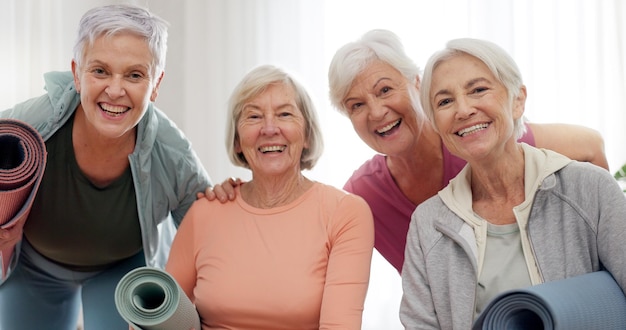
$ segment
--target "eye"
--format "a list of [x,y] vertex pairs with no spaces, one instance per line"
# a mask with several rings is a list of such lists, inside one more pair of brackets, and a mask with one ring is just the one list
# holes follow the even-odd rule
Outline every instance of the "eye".
[[390,90],[391,92],[391,88],[387,86],[384,87],[380,89],[380,94],[387,94]]
[[242,113],[240,118],[243,120],[255,120],[261,118],[261,116],[258,111],[244,110]]
[[99,67],[94,67],[96,68],[93,68],[89,71],[95,75],[105,75],[106,73],[106,72],[103,68]]
[[138,80],[143,79],[144,76],[143,73],[139,72],[133,72],[129,74],[128,77],[133,80]]
[[351,110],[354,111],[361,107],[363,104],[364,103],[356,102],[349,106],[350,111]]
[[474,94],[478,94],[488,90],[488,88],[486,87],[477,87],[472,90],[473,95]]
[[442,107],[447,105],[451,103],[452,101],[452,99],[450,98],[445,98],[440,100],[436,103],[437,107]]
[[292,116],[292,113],[290,112],[285,111],[278,114],[280,115],[278,116],[283,117],[287,117]]

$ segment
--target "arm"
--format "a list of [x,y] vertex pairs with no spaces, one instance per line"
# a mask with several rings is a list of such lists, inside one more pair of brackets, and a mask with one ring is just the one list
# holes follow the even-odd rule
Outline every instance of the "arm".
[[402,270],[402,285],[403,293],[400,308],[400,319],[406,330],[417,329],[440,329],[430,287],[426,277],[425,257],[420,245],[417,227],[417,218],[414,213],[408,232],[405,253],[405,259]]
[[361,198],[354,195],[346,195],[341,201],[335,210],[330,223],[329,234],[331,243],[320,316],[320,329],[361,329],[363,308],[369,281],[370,268],[374,242],[374,231],[372,214],[366,202]]
[[[624,238],[626,234],[626,197],[619,186],[610,174],[602,173],[600,178],[593,180],[594,182],[585,185],[591,193],[591,184],[597,184],[596,188],[599,193],[595,199],[599,205],[597,211],[593,213],[598,215],[597,222],[597,246],[601,264],[609,271],[624,292],[626,292],[626,246],[624,243]],[[588,201],[592,198],[584,198]],[[590,210],[595,207],[589,207]]]
[[589,162],[608,170],[608,162],[604,150],[604,143],[603,138],[599,132],[587,127],[577,125],[565,124],[546,124],[528,123],[531,129],[535,138],[536,147],[548,149],[555,151],[575,160]]
[[195,247],[194,232],[198,229],[194,229],[197,215],[198,203],[195,203],[189,210],[178,229],[173,241],[165,270],[171,274],[191,301],[195,304],[195,299],[193,295],[193,291],[196,285],[197,276],[197,272],[194,259],[196,254]]
[[162,168],[172,170],[176,169],[176,176],[175,181],[170,181],[175,185],[171,188],[166,183],[162,183],[167,198],[171,198],[170,205],[175,205],[175,208],[171,210],[172,219],[176,227],[179,227],[183,218],[196,200],[196,194],[211,187],[212,183],[208,174],[202,165],[200,160],[192,150],[188,150],[178,159],[173,159],[165,160],[166,164]]

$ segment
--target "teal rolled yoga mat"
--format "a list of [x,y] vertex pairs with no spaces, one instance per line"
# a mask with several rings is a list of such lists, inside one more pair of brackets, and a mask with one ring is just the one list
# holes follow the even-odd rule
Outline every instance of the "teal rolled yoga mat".
[[176,330],[201,329],[199,316],[195,307],[172,276],[163,270],[152,267],[142,267],[129,271],[119,282],[115,291],[115,301],[117,309],[121,316],[136,330]]

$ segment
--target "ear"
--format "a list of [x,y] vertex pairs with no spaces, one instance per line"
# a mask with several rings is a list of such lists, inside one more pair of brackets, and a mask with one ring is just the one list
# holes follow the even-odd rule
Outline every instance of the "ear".
[[76,60],[72,59],[71,64],[71,68],[73,76],[75,87],[77,93],[80,93],[80,89],[81,87],[79,77],[79,71],[78,64],[74,61]]
[[154,102],[156,99],[158,95],[158,90],[160,86],[160,84],[164,75],[164,71],[161,71],[161,72],[158,78],[157,78],[155,86],[153,88],[152,93],[150,98],[151,102]]
[[241,147],[238,137],[235,137],[234,145],[234,149],[236,157],[237,158],[242,162],[246,164],[247,164],[247,161]]
[[240,145],[239,139],[236,135],[234,143],[234,150],[236,154],[242,153],[242,149]]
[[421,83],[420,76],[418,75],[416,75],[415,80],[415,86],[418,91],[419,91],[421,87]]
[[308,149],[310,145],[310,143],[309,143],[311,138],[309,133],[305,131],[304,136],[303,135],[304,140],[303,149]]
[[513,101],[513,117],[516,119],[520,118],[523,116],[525,109],[525,102],[527,98],[527,90],[524,84],[520,88],[518,95],[516,97]]

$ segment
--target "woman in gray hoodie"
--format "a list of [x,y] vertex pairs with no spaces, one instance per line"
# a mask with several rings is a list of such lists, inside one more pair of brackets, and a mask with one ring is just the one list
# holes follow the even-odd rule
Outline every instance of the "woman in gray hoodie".
[[407,242],[402,275],[403,295],[400,310],[401,321],[407,329],[469,329],[475,318],[493,297],[503,291],[547,282],[605,269],[611,273],[624,291],[626,287],[626,245],[622,242],[626,229],[626,198],[608,171],[591,164],[574,161],[560,154],[544,149],[539,149],[516,141],[524,132],[522,120],[527,92],[516,64],[504,50],[490,42],[468,38],[449,41],[447,47],[430,58],[424,72],[420,97],[425,113],[451,153],[467,161],[465,168],[437,195],[418,206],[412,216]]

